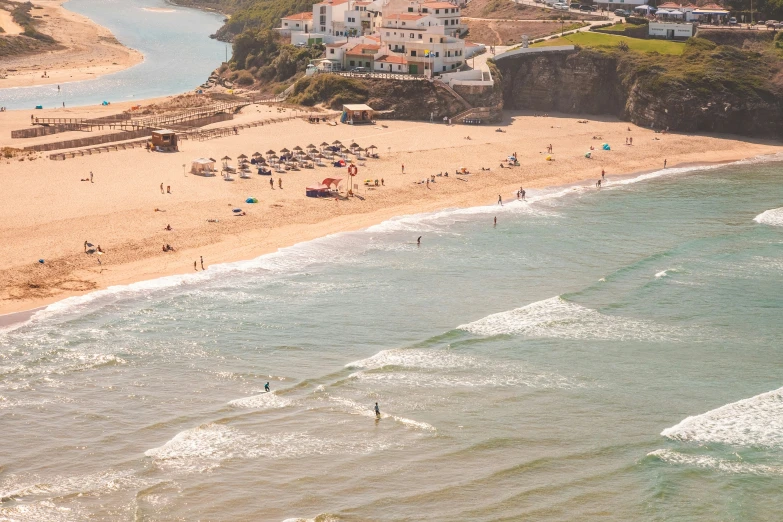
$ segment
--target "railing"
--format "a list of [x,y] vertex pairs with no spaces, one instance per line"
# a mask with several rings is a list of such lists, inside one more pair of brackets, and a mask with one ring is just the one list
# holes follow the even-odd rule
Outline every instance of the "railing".
[[335,74],[348,77],[383,79],[406,80],[412,81],[425,80],[428,79],[422,74],[397,73],[391,72],[372,72],[360,73],[349,71],[338,71],[334,72],[325,72],[321,74]]

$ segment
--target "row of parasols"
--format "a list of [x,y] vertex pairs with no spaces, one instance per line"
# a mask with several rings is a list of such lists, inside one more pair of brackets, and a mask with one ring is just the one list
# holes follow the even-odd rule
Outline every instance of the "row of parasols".
[[[334,159],[336,155],[347,160],[347,154],[354,154],[359,159],[364,159],[362,154],[366,153],[372,157],[377,157],[376,151],[377,147],[373,145],[365,148],[356,143],[346,146],[338,140],[334,140],[331,144],[324,142],[318,146],[311,144],[304,148],[297,146],[291,150],[284,148],[279,151],[269,150],[264,154],[257,152],[249,157],[244,154],[237,157],[240,167],[249,164],[258,165],[297,162],[303,162],[326,159]],[[225,170],[231,170],[228,163],[233,158],[226,156],[221,159]]]

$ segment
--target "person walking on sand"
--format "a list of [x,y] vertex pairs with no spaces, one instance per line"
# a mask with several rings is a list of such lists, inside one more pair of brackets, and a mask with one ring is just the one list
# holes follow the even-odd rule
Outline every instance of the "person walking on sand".
[[498,200],[498,205],[503,206],[502,200],[502,196],[500,194]]
[[605,180],[605,171],[606,170],[602,169],[601,176],[602,180]]
[[166,189],[166,193],[171,194],[170,186],[167,185]]
[[278,185],[281,190],[282,188],[282,178],[278,178]]
[[405,167],[403,163],[401,166],[401,173],[404,174],[405,172]]
[[270,178],[270,187],[273,191],[274,189],[274,179],[272,178]]
[[376,419],[380,419],[381,418],[381,414],[378,403],[376,401],[374,409],[376,417]]
[[199,270],[197,268],[197,263],[198,262],[194,261],[194,271],[195,271]]
[[162,183],[161,182],[160,187],[161,194],[164,194],[164,184]]
[[90,171],[90,182],[93,183],[93,173],[94,172]]
[[202,270],[206,269],[204,267],[203,256],[200,256],[200,261]]
[[633,138],[631,137],[629,137],[629,143],[632,147],[633,143]]
[[667,159],[664,160],[664,164],[663,168],[666,169],[667,167]]

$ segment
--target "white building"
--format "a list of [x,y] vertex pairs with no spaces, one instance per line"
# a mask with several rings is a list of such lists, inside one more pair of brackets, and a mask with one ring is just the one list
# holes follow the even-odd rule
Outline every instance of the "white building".
[[649,24],[648,34],[652,37],[670,39],[686,39],[693,36],[693,24],[691,23],[664,22],[658,21],[650,21]]
[[461,66],[464,62],[465,41],[452,35],[455,30],[451,25],[446,25],[433,14],[405,13],[383,15],[382,25],[378,30],[382,41],[393,52],[406,57],[410,74],[423,74],[428,75],[451,71]]

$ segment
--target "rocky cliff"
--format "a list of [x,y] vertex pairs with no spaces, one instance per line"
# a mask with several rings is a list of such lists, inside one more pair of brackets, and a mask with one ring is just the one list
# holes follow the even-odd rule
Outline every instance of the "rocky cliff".
[[732,133],[756,136],[783,137],[783,94],[780,60],[772,60],[762,54],[694,39],[683,56],[669,57],[620,51],[606,52],[579,50],[571,52],[521,55],[498,60],[498,66],[502,74],[503,99],[506,109],[526,109],[538,111],[614,115],[639,125],[680,131]]

